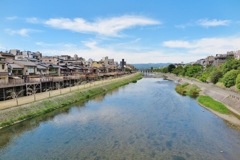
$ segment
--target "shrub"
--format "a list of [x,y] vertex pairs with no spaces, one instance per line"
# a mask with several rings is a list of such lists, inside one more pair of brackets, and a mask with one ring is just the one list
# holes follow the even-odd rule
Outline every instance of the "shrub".
[[216,84],[223,75],[221,71],[220,70],[216,70],[212,72],[210,76],[210,81],[215,84]]
[[176,91],[177,92],[182,95],[186,95],[186,91],[181,85],[177,85],[175,89]]
[[239,73],[236,79],[236,86],[239,91],[240,89],[240,75]]
[[194,98],[198,97],[200,91],[199,87],[198,87],[195,85],[191,85],[187,83],[181,85],[177,85],[175,89],[176,91],[177,92],[182,95],[189,95],[189,96]]
[[189,85],[189,83],[185,83],[181,85],[180,86],[184,88],[185,87]]
[[201,80],[199,81],[206,82],[209,76],[207,73],[205,73],[200,77],[197,79]]
[[235,85],[237,76],[238,76],[239,72],[238,70],[232,70],[228,72],[224,75],[223,80],[224,85],[228,88],[230,88],[230,87]]
[[197,89],[192,89],[188,91],[190,92],[188,93],[190,97],[196,98],[197,96],[198,98],[199,92]]

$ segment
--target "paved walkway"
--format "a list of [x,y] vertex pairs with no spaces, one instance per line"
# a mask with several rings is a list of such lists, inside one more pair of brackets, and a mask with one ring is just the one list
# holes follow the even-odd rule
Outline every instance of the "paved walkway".
[[[34,101],[38,101],[53,97],[66,94],[69,93],[79,90],[83,90],[88,88],[88,89],[96,87],[101,86],[125,79],[128,79],[134,77],[137,73],[129,75],[125,75],[119,78],[114,78],[106,80],[97,81],[93,81],[93,82],[76,86],[65,88],[57,90],[48,91],[48,92],[37,93],[36,95],[32,95],[18,98],[18,106],[34,102]],[[15,99],[10,99],[12,100],[0,101],[0,110],[9,109],[7,108],[17,107],[17,104]]]
[[210,83],[205,83],[194,80],[190,80],[186,78],[181,77],[177,77],[174,75],[168,74],[167,76],[170,78],[174,79],[178,78],[176,79],[181,79],[185,82],[188,82],[190,84],[195,84],[200,87],[203,88],[205,88],[216,91],[227,96],[228,95],[232,95],[236,97],[239,97],[240,99],[240,94],[235,92],[226,90],[222,88],[216,86]]

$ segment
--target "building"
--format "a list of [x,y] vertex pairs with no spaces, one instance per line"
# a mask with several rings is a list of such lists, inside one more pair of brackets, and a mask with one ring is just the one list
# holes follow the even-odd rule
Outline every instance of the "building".
[[235,59],[240,60],[240,50],[239,50],[235,52],[234,57]]
[[21,51],[16,49],[13,49],[8,52],[12,54],[15,56],[21,55]]
[[30,75],[36,75],[37,71],[37,67],[35,63],[28,61],[16,61],[15,59],[14,64],[16,64],[21,67],[23,67],[23,75],[27,75],[25,76]]
[[232,52],[227,52],[227,54],[216,54],[215,58],[214,56],[214,60],[213,64],[214,66],[218,66],[226,62],[228,58],[230,58],[234,57],[234,53]]
[[215,57],[214,59],[214,56],[207,56],[209,57],[205,58],[205,65],[207,66],[208,65],[212,65],[214,61]]
[[125,65],[126,65],[126,60],[125,62],[123,58],[121,62],[120,60],[120,65],[122,70],[123,70]]
[[13,54],[6,52],[0,52],[1,56],[7,59],[4,60],[7,60],[5,61],[9,63],[13,62],[13,61],[15,57]]
[[204,66],[205,64],[205,59],[200,59],[196,61],[195,64],[198,64]]
[[39,60],[44,63],[55,64],[56,66],[59,62],[57,57],[47,56],[43,57],[40,57]]
[[1,52],[0,54],[0,84],[7,84],[8,82],[8,71],[7,62],[5,60],[6,58],[1,55]]
[[12,63],[10,64],[8,64],[8,71],[10,76],[14,76],[21,77],[23,76],[23,68],[25,67],[22,67],[16,64]]

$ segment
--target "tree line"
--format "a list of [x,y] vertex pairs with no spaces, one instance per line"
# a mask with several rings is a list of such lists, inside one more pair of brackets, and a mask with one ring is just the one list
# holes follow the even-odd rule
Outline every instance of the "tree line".
[[160,68],[154,68],[153,71],[156,72],[168,73],[172,73],[178,76],[191,77],[200,80],[200,81],[209,83],[210,82],[217,85],[218,86],[226,88],[233,88],[236,90],[240,90],[240,60],[239,60],[232,58],[228,58],[226,62],[218,66],[207,65],[206,67],[201,66],[203,65],[197,64],[188,64],[183,67],[181,66],[175,67],[175,65],[171,64],[166,67]]

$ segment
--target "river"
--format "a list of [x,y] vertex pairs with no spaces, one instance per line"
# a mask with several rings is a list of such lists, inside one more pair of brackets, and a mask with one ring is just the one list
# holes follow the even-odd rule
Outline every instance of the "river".
[[75,104],[35,118],[23,122],[7,128],[0,130],[0,159],[6,160],[19,159],[24,160],[31,159],[91,159],[95,160],[104,159],[130,160],[135,159],[142,160],[159,159],[171,159],[175,160],[194,159],[215,159],[238,160],[240,157],[240,132],[229,127],[227,123],[196,103],[195,99],[177,94],[174,89],[176,85],[174,82],[165,80],[158,78],[143,78],[142,80],[122,87],[105,95],[99,96],[83,104]]

